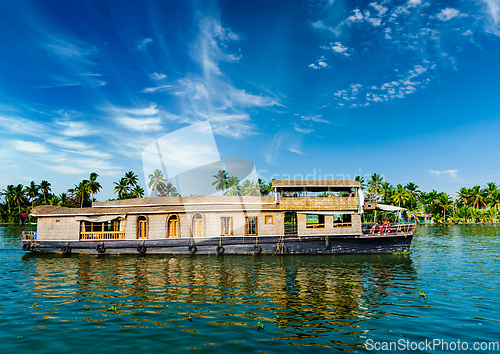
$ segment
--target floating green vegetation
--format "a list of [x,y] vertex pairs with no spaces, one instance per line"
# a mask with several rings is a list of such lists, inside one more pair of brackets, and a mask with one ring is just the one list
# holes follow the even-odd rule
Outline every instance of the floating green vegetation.
[[192,322],[192,316],[190,315],[188,315],[188,321]]
[[112,306],[106,311],[111,312],[117,312],[117,308],[114,306]]
[[259,321],[257,325],[258,330],[264,329],[266,327]]
[[408,251],[404,252],[394,252],[393,255],[408,255],[411,253]]
[[426,294],[428,293],[421,290],[419,290],[419,294],[418,294],[420,298],[426,299],[428,294]]

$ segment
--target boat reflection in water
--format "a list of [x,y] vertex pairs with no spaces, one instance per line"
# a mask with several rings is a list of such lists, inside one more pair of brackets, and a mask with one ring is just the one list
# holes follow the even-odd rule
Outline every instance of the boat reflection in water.
[[[392,289],[405,287],[404,283],[416,280],[416,274],[409,255],[319,256],[271,256],[249,257],[243,256],[217,257],[163,256],[74,256],[59,258],[41,254],[27,254],[22,257],[32,274],[34,294],[39,304],[45,304],[37,313],[46,316],[84,323],[98,322],[102,328],[110,326],[145,328],[171,328],[171,335],[180,335],[200,336],[199,341],[207,341],[206,333],[218,332],[210,336],[209,342],[223,345],[250,342],[274,351],[276,345],[291,345],[329,347],[348,350],[361,348],[365,340],[363,335],[368,329],[364,322],[371,319],[378,319],[387,314],[380,307],[390,296]],[[111,316],[121,316],[120,324],[107,322]],[[265,326],[265,331],[254,332],[258,321]],[[194,346],[185,343],[177,349],[187,349]],[[111,306],[116,306],[115,314],[107,311]],[[72,307],[71,317],[64,310]],[[191,316],[197,321],[186,321]],[[235,330],[235,326],[240,326],[242,330]]]

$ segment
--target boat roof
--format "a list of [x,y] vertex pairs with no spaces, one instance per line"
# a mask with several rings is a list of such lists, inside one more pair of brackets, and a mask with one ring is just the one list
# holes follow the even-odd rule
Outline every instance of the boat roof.
[[238,212],[247,211],[279,211],[279,205],[275,201],[273,197],[252,197],[248,196],[242,197],[200,196],[194,197],[136,198],[131,199],[103,202],[94,202],[92,207],[82,208],[73,208],[45,205],[35,207],[32,213],[33,216],[83,216],[96,215],[135,214],[176,213],[187,213],[214,211]]
[[360,187],[360,183],[356,181],[350,180],[275,180],[271,183],[273,188],[277,188],[281,190],[292,191],[299,191],[303,190],[314,191],[344,191]]

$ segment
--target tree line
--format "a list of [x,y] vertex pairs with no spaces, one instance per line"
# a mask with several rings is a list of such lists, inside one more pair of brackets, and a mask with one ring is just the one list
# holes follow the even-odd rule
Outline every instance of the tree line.
[[[57,195],[52,192],[52,186],[50,182],[43,180],[38,185],[35,181],[31,181],[29,185],[25,186],[21,184],[15,185],[8,185],[5,189],[1,190],[0,195],[3,196],[3,201],[0,205],[0,222],[5,223],[20,222],[21,218],[21,214],[25,213],[29,215],[34,207],[40,205],[51,205],[76,208],[89,207],[95,199],[94,195],[102,189],[101,184],[96,180],[99,176],[96,172],[91,172],[88,179],[82,180],[64,193]],[[119,182],[115,182],[114,193],[118,195],[116,199],[141,198],[144,196],[144,190],[138,183],[138,177],[133,171],[129,171],[121,178]]]
[[[412,216],[419,220],[430,216],[436,223],[473,223],[498,222],[500,205],[500,187],[492,181],[483,187],[477,185],[471,188],[461,187],[455,198],[445,192],[439,192],[435,190],[428,192],[421,191],[415,183],[410,182],[405,185],[399,184],[394,186],[384,180],[380,174],[374,173],[367,182],[360,176],[356,176],[355,180],[359,182],[366,195],[367,199],[377,202],[406,208]],[[374,221],[378,220],[376,211],[366,210],[365,220],[372,216]],[[380,212],[383,216],[390,218],[389,213]]]
[[[385,181],[380,174],[374,173],[366,182],[362,176],[356,176],[355,180],[359,182],[367,200],[407,208],[410,215],[420,220],[425,217],[430,217],[437,223],[458,223],[497,222],[499,217],[500,201],[500,188],[496,183],[490,182],[485,186],[461,187],[455,198],[446,193],[434,190],[427,192],[421,191],[415,183],[410,182],[405,185],[399,184],[395,186]],[[30,214],[33,208],[38,205],[53,205],[78,208],[91,206],[92,201],[96,201],[95,196],[102,188],[101,184],[97,181],[99,174],[92,172],[89,177],[76,184],[65,193],[58,195],[52,194],[51,183],[43,179],[38,185],[33,180],[27,187],[21,184],[8,186],[0,192],[4,199],[0,206],[0,216],[1,222],[19,222],[21,213]],[[219,170],[217,174],[213,176],[215,180],[212,185],[225,196],[266,196],[272,193],[272,182],[266,183],[260,179],[256,181],[246,179],[241,182],[236,176],[229,176],[225,170]],[[144,189],[138,184],[138,176],[132,171],[128,171],[118,182],[114,182],[114,193],[118,196],[114,200],[144,197]],[[149,176],[148,186],[152,191],[152,196],[165,197],[171,197],[180,196],[174,185],[165,178],[162,170],[156,169]],[[365,210],[364,221],[376,221],[380,218],[394,219],[393,213],[370,210]],[[319,196],[328,196],[327,192]]]

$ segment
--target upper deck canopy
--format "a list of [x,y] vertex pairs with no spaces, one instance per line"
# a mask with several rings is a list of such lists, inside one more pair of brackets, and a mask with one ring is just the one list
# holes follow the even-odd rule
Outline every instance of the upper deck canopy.
[[317,192],[326,191],[349,191],[353,188],[360,188],[360,183],[356,181],[350,180],[275,180],[272,184],[272,188],[277,188],[278,190],[291,191],[304,191],[304,190]]

